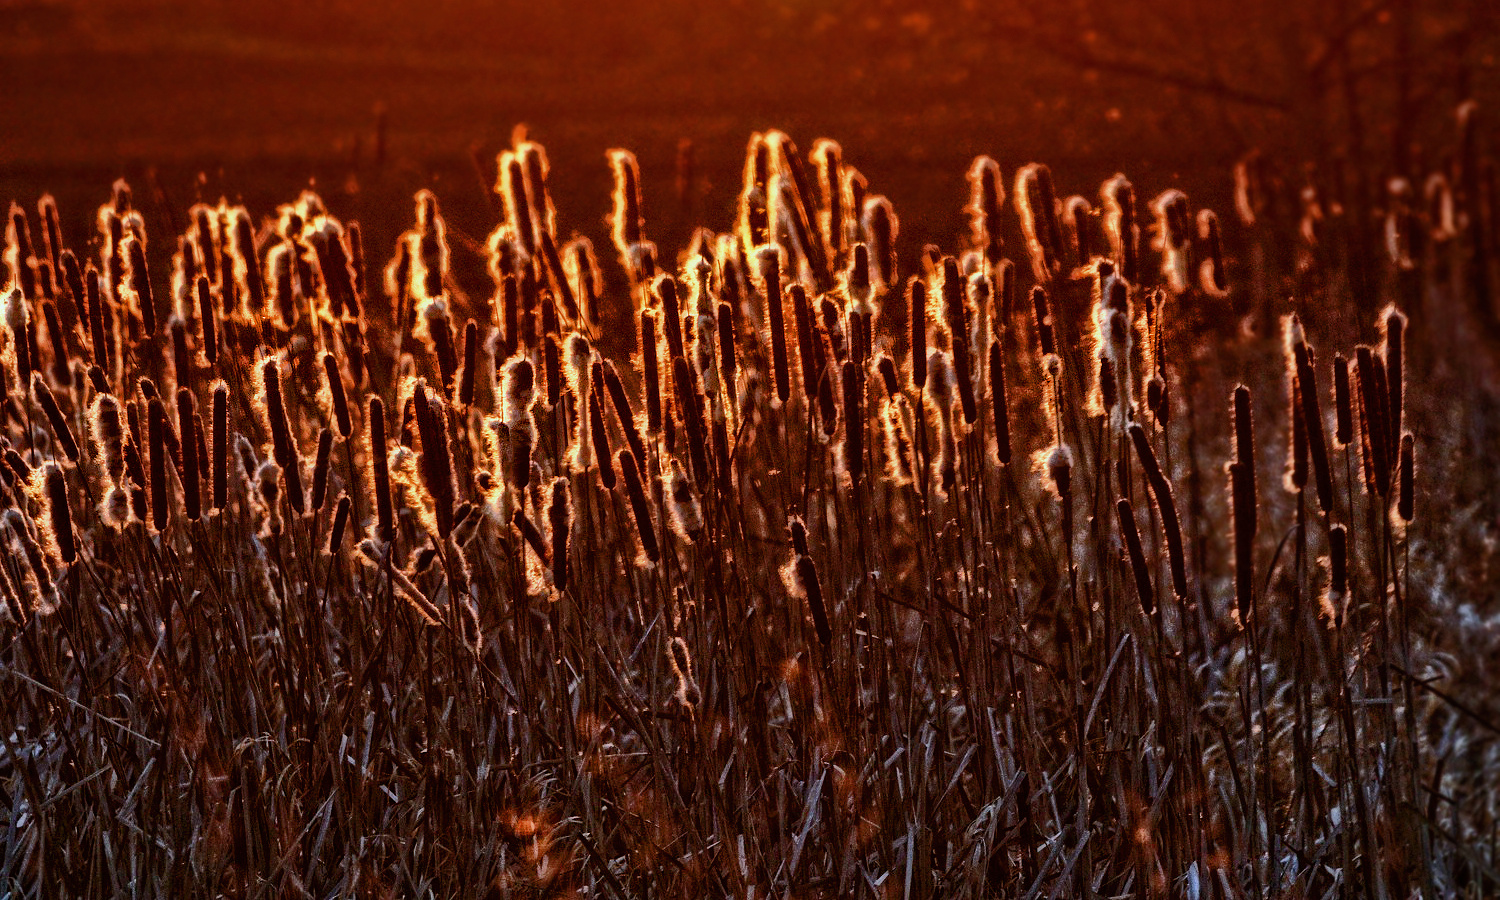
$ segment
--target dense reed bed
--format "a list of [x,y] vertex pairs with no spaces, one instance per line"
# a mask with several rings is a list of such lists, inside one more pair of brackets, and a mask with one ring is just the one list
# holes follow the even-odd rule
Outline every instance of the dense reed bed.
[[[803,151],[779,131],[752,137],[737,204],[679,250],[654,245],[635,156],[615,149],[609,234],[577,235],[552,203],[545,149],[522,139],[495,160],[496,226],[487,241],[457,245],[434,194],[422,190],[396,247],[373,247],[310,192],[270,214],[221,202],[180,211],[184,234],[149,235],[127,184],[116,183],[87,245],[67,246],[57,206],[10,207],[3,305],[3,621],[0,625],[0,891],[8,895],[631,897],[1488,896],[1498,891],[1495,672],[1500,631],[1489,595],[1494,476],[1475,454],[1494,395],[1495,192],[1466,110],[1449,169],[1371,190],[1316,176],[1292,185],[1257,157],[1236,168],[1236,209],[1198,210],[1187,195],[1113,178],[1088,195],[1062,197],[1048,167],[979,160],[952,181],[970,228],[949,247],[903,247],[898,213],[832,140]],[[454,268],[483,258],[494,292],[464,292]]]

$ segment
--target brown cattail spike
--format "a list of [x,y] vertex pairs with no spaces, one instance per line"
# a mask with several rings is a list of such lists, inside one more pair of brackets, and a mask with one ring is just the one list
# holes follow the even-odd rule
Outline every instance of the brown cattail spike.
[[796,585],[805,597],[813,622],[818,641],[826,651],[830,648],[833,636],[827,611],[820,585],[816,565],[809,556],[799,555],[795,562]]
[[344,534],[350,514],[351,504],[350,497],[346,495],[341,495],[337,504],[329,537],[328,548],[329,554],[337,557],[342,546]]
[[1414,519],[1414,442],[1412,433],[1404,433],[1401,438],[1399,464],[1399,489],[1397,507],[1397,513],[1402,522],[1409,523]]
[[70,462],[77,463],[80,457],[79,448],[67,419],[63,414],[54,395],[40,372],[33,372],[31,382],[32,395],[44,412],[60,446]]
[[332,353],[325,353],[322,359],[325,382],[336,428],[341,438],[348,439],[353,432],[353,425],[345,391],[341,372],[337,360]]
[[395,533],[387,453],[384,405],[380,397],[372,395],[369,399],[369,411],[367,421],[367,430],[369,442],[368,450],[371,467],[373,502],[376,512],[376,538],[382,541],[390,541]]
[[442,403],[426,386],[425,382],[419,380],[413,398],[421,446],[421,467],[424,482],[434,502],[437,537],[445,541],[451,536],[454,522],[455,491],[452,472],[452,461],[448,441],[446,412]]
[[223,511],[227,504],[229,436],[228,419],[228,389],[226,384],[221,381],[215,384],[213,392],[213,506],[215,510]]
[[630,450],[622,449],[616,456],[627,496],[631,505],[643,551],[650,562],[654,563],[659,560],[660,554],[650,507],[647,500],[639,472],[638,464]]
[[1167,546],[1169,566],[1174,594],[1180,601],[1186,601],[1188,594],[1185,553],[1179,517],[1175,505],[1170,483],[1161,469],[1145,430],[1138,424],[1131,424],[1129,428],[1129,433],[1161,519],[1164,539]]
[[190,521],[196,521],[201,517],[200,462],[198,455],[199,443],[197,439],[195,422],[196,398],[189,388],[183,387],[178,389],[176,401],[177,405],[179,432],[181,438],[182,480],[185,514]]
[[1254,559],[1253,552],[1257,523],[1256,483],[1254,465],[1254,440],[1249,389],[1241,385],[1234,390],[1234,410],[1236,458],[1230,467],[1235,541],[1235,577],[1237,609],[1242,625],[1248,624],[1253,600]]
[[925,282],[915,275],[909,280],[907,294],[910,321],[909,338],[913,390],[921,391],[925,388],[927,380],[927,352],[926,343],[927,327],[926,323],[927,291]]
[[1135,579],[1138,596],[1145,614],[1149,617],[1154,613],[1155,601],[1151,575],[1147,565],[1130,500],[1120,497],[1116,506],[1121,532],[1125,542],[1132,571]]
[[320,432],[317,453],[315,461],[310,512],[322,512],[326,498],[333,443],[333,431],[324,427]]
[[50,461],[42,467],[44,492],[48,514],[48,536],[55,546],[57,559],[64,565],[71,565],[77,558],[77,547],[74,538],[68,492],[63,469]]
[[552,541],[552,562],[553,584],[557,591],[565,592],[568,585],[568,539],[572,518],[571,498],[567,479],[560,476],[553,481],[548,515]]
[[1298,376],[1298,382],[1301,405],[1300,413],[1307,442],[1308,453],[1312,463],[1315,487],[1320,509],[1326,514],[1332,510],[1333,493],[1331,469],[1326,444],[1315,372],[1306,345],[1300,342],[1293,347]]
[[148,410],[148,430],[151,472],[150,477],[152,525],[159,532],[165,529],[169,521],[167,473],[169,469],[165,434],[167,430],[166,413],[160,397],[151,397]]

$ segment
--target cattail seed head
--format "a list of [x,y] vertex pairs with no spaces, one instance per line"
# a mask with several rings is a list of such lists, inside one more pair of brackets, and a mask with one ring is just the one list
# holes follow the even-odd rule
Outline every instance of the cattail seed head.
[[1131,503],[1127,498],[1120,498],[1116,505],[1117,516],[1125,543],[1140,602],[1147,617],[1152,616],[1155,608],[1155,599],[1151,575],[1146,562]]
[[125,468],[123,451],[124,433],[119,401],[110,393],[98,393],[89,409],[90,434],[96,458],[111,481],[118,484],[123,477]]
[[370,490],[373,495],[372,505],[376,511],[376,527],[373,537],[382,542],[391,540],[394,535],[394,517],[388,464],[384,405],[379,397],[372,395],[369,399],[369,410],[367,418],[368,454],[371,466],[371,477]]
[[178,389],[176,401],[181,442],[182,479],[185,515],[191,521],[197,521],[201,516],[201,509],[199,444],[196,433],[196,398],[190,389],[184,387]]
[[77,464],[80,456],[79,448],[66,417],[62,412],[53,393],[47,385],[45,379],[40,372],[33,372],[31,379],[31,394],[42,409],[60,446],[70,462]]
[[629,449],[621,449],[617,455],[618,464],[627,496],[631,505],[638,537],[647,560],[654,565],[659,560],[660,554],[650,506],[644,490],[637,462]]
[[553,480],[548,515],[552,541],[551,555],[553,584],[557,591],[566,592],[568,584],[568,538],[573,516],[571,498],[568,481],[565,477],[559,476]]
[[36,471],[41,479],[41,492],[44,499],[47,515],[42,533],[50,555],[64,566],[70,565],[77,560],[77,548],[73,531],[68,492],[64,472],[56,463],[48,462]]
[[229,439],[228,386],[221,380],[216,380],[212,387],[213,403],[213,508],[218,511],[223,511],[227,504]]
[[1402,523],[1410,523],[1414,517],[1414,439],[1412,433],[1403,433],[1400,444],[1399,467],[1399,487],[1397,507],[1397,514]]

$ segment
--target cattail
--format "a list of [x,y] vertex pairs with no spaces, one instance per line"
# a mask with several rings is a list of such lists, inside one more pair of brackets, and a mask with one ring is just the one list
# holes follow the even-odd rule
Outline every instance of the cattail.
[[154,300],[145,258],[143,241],[132,235],[125,238],[122,248],[126,265],[125,274],[129,295],[133,296],[138,306],[144,332],[148,338],[156,333],[156,316]]
[[664,333],[669,353],[672,358],[685,356],[685,344],[682,326],[682,316],[679,289],[675,278],[665,274],[657,277],[652,286],[652,293],[656,298],[661,311]]
[[40,372],[33,372],[31,379],[31,393],[45,414],[53,432],[69,461],[76,464],[80,456],[79,448],[71,429],[44,377]]
[[853,484],[857,485],[864,479],[864,437],[865,421],[862,409],[863,381],[861,368],[851,361],[845,361],[842,367],[843,416],[845,433],[842,460]]
[[607,152],[614,179],[613,200],[613,211],[610,217],[613,240],[622,256],[628,256],[629,248],[642,242],[641,196],[638,165],[634,155],[627,150],[613,149]]
[[553,579],[553,584],[558,592],[565,592],[568,584],[568,540],[572,517],[572,506],[568,482],[565,477],[560,476],[553,480],[548,516],[552,540],[551,556]]
[[89,314],[82,270],[76,257],[71,250],[64,249],[60,251],[58,266],[59,276],[83,328],[86,333],[90,331]]
[[167,427],[165,408],[160,397],[151,397],[148,409],[149,446],[151,470],[150,479],[152,525],[157,532],[165,530],[169,520],[167,471],[168,465],[165,434]]
[[1056,199],[1049,168],[1041,164],[1031,164],[1023,167],[1017,172],[1014,191],[1014,203],[1032,260],[1033,270],[1038,281],[1048,282],[1058,270],[1061,247],[1061,229],[1057,220]]
[[1179,600],[1186,601],[1188,594],[1184,548],[1179,517],[1175,505],[1170,483],[1162,471],[1145,431],[1139,424],[1131,424],[1128,430],[1161,519],[1163,534],[1167,546],[1169,566],[1174,593]]
[[965,211],[968,215],[970,232],[970,245],[981,251],[986,259],[993,265],[999,261],[1003,245],[1000,233],[1000,212],[1006,197],[998,164],[988,156],[979,156],[973,162],[967,174],[970,188],[970,199]]
[[683,470],[680,461],[670,457],[670,470],[661,477],[668,514],[667,520],[670,528],[684,543],[695,543],[703,531],[704,525],[701,506],[691,481]]
[[127,405],[127,418],[132,438],[125,443],[124,451],[126,472],[132,485],[130,489],[130,503],[132,513],[135,519],[144,523],[149,515],[147,502],[148,496],[147,481],[140,453],[141,442],[136,403]]
[[85,295],[86,301],[82,308],[88,311],[86,317],[90,325],[91,333],[91,352],[94,363],[101,367],[109,366],[113,351],[107,341],[108,330],[104,316],[104,303],[99,274],[91,264],[85,274]]
[[437,537],[445,542],[452,534],[455,499],[451,453],[448,445],[446,412],[443,403],[427,389],[425,380],[419,380],[413,395],[413,399],[421,444],[421,461],[423,481],[434,502]]
[[1235,579],[1237,610],[1242,624],[1248,623],[1254,592],[1254,541],[1257,528],[1257,505],[1254,454],[1254,440],[1249,391],[1244,385],[1236,386],[1233,396],[1234,428],[1236,447],[1235,460],[1230,466],[1235,548]]
[[795,576],[797,588],[805,599],[812,617],[815,631],[819,642],[827,652],[830,648],[833,636],[815,564],[811,558],[805,555],[799,555],[795,562]]
[[48,341],[52,350],[51,376],[56,384],[65,387],[71,386],[73,381],[70,356],[66,343],[65,332],[56,305],[50,300],[43,300],[42,306]]
[[660,556],[650,508],[643,487],[638,464],[630,450],[622,448],[616,456],[622,476],[627,496],[630,502],[643,552],[651,563],[656,563]]
[[643,461],[645,457],[644,445],[631,408],[622,379],[611,361],[603,359],[602,366],[603,382],[609,395],[619,423],[630,449],[637,459]]
[[220,511],[224,510],[227,504],[229,435],[228,410],[228,386],[220,379],[213,386],[213,509]]
[[124,474],[124,457],[123,453],[124,435],[119,402],[112,394],[102,393],[97,394],[89,410],[89,429],[96,459],[112,481],[118,483]]
[[289,419],[284,404],[280,381],[280,369],[277,357],[266,358],[259,369],[260,381],[260,394],[257,406],[272,437],[273,457],[282,470],[286,485],[286,492],[294,512],[300,514],[305,511],[305,499],[302,494],[299,467],[300,459],[293,438]]
[[1333,496],[1332,478],[1321,414],[1321,410],[1315,374],[1306,345],[1298,341],[1293,347],[1301,409],[1293,414],[1301,414],[1308,452],[1312,463],[1315,486],[1320,508],[1325,513],[1331,512]]
[[1348,588],[1347,533],[1344,526],[1335,526],[1330,530],[1329,539],[1330,553],[1326,561],[1329,569],[1329,582],[1319,599],[1321,611],[1335,630],[1342,629],[1348,606]]
[[186,324],[175,315],[170,318],[169,331],[171,335],[173,351],[173,373],[176,383],[180,386],[191,386],[193,374],[191,355],[187,345]]
[[1359,346],[1356,355],[1356,374],[1360,389],[1361,421],[1361,439],[1377,496],[1384,497],[1388,495],[1391,467],[1387,405],[1389,401],[1383,377],[1383,366],[1375,357],[1370,347]]
[[1145,558],[1130,500],[1121,497],[1116,504],[1117,514],[1122,534],[1124,538],[1140,601],[1145,614],[1149,617],[1154,614],[1155,600],[1151,576]]
[[370,488],[374,495],[373,502],[377,514],[375,539],[389,542],[394,536],[394,522],[387,452],[384,406],[379,396],[371,395],[369,399],[369,411],[367,419],[368,447],[372,478]]
[[1403,406],[1405,386],[1405,378],[1403,357],[1406,317],[1392,306],[1386,310],[1382,320],[1385,340],[1384,347],[1384,367],[1386,379],[1389,440],[1392,448],[1399,443],[1402,432]]
[[77,558],[77,547],[74,538],[67,486],[63,470],[56,463],[48,462],[39,469],[47,511],[46,527],[42,532],[48,542],[51,555],[63,565],[71,565]]
[[927,297],[926,283],[914,275],[908,282],[907,296],[909,308],[909,339],[913,389],[920,392],[927,386],[927,350],[926,345],[927,327],[926,323]]
[[771,339],[773,368],[777,397],[784,405],[790,398],[790,382],[788,354],[780,273],[780,249],[774,246],[758,248],[757,253]]
[[999,465],[1010,465],[1012,456],[1004,364],[1004,357],[1000,341],[992,338],[989,347],[989,371],[994,432],[996,460]]
[[544,565],[551,565],[552,558],[543,535],[522,510],[516,509],[512,515],[511,523],[521,535],[524,542]]
[[181,437],[182,481],[185,512],[189,521],[197,521],[201,515],[200,472],[199,447],[195,430],[195,396],[189,388],[183,387],[178,390],[176,398],[179,428]]
[[457,403],[466,408],[473,404],[475,393],[479,342],[477,324],[471,319],[466,322],[464,333],[464,361],[459,375],[457,389]]
[[351,507],[350,496],[341,494],[337,503],[327,546],[327,552],[331,555],[337,557],[343,542],[343,537],[349,519]]
[[786,295],[790,299],[794,315],[794,321],[797,332],[800,373],[803,381],[804,395],[809,404],[814,400],[817,389],[817,381],[821,374],[818,367],[819,356],[814,346],[814,326],[811,305],[806,291],[801,284],[793,283],[787,288]]
[[9,349],[13,355],[16,372],[21,388],[30,384],[34,363],[28,339],[31,327],[29,305],[20,288],[10,290],[0,303],[0,316],[9,335]]
[[727,302],[719,302],[716,311],[716,319],[718,343],[720,376],[724,387],[724,392],[730,402],[734,403],[737,372],[734,324],[733,319],[733,307]]
[[707,462],[706,435],[700,400],[694,386],[690,369],[685,359],[678,357],[674,359],[673,372],[679,412],[682,416],[687,434],[693,477],[701,483],[706,483],[710,476]]
[[1228,288],[1227,273],[1225,269],[1218,216],[1210,210],[1204,209],[1199,211],[1197,218],[1197,229],[1203,257],[1199,272],[1200,287],[1206,294],[1216,297],[1227,296]]
[[844,251],[846,210],[843,201],[842,149],[838,143],[828,139],[820,139],[813,144],[812,157],[817,174],[820,196],[819,224],[825,251],[831,259],[838,259]]
[[1403,523],[1410,523],[1414,517],[1414,438],[1410,432],[1402,434],[1400,445],[1399,468],[1399,487],[1397,507],[1397,514]]
[[648,434],[659,435],[662,430],[663,422],[660,379],[660,368],[657,352],[657,342],[656,321],[654,313],[649,310],[642,310],[639,316],[639,331],[638,342],[640,349],[642,374],[644,379]]
[[588,393],[587,412],[590,421],[589,436],[592,443],[594,455],[599,464],[601,484],[607,489],[613,489],[617,480],[610,451],[609,440],[603,417],[601,396],[603,389],[599,362],[594,362],[593,367],[593,389]]
[[218,356],[218,342],[217,303],[208,278],[200,275],[195,282],[198,319],[202,332],[202,346],[204,357],[210,365],[216,364]]
[[341,372],[337,360],[332,353],[324,352],[322,359],[324,383],[337,431],[341,438],[348,439],[353,431],[352,419],[348,405]]
[[1117,174],[1101,187],[1101,198],[1104,204],[1103,222],[1105,233],[1110,243],[1113,259],[1118,272],[1128,282],[1138,285],[1139,227],[1136,214],[1134,189],[1130,182],[1122,175]]
[[677,681],[676,700],[684,706],[691,708],[697,707],[702,701],[701,690],[694,677],[692,659],[686,642],[682,637],[674,636],[668,642],[670,667]]
[[1032,288],[1030,297],[1035,319],[1035,323],[1040,352],[1043,357],[1054,356],[1057,352],[1047,292],[1042,286],[1038,285]]
[[7,447],[4,452],[4,457],[6,464],[17,480],[24,482],[28,481],[32,475],[32,468],[15,449]]
[[1348,360],[1340,354],[1334,357],[1334,392],[1336,415],[1336,425],[1335,440],[1341,446],[1347,446],[1351,443],[1353,435],[1353,423],[1349,378],[1349,367]]
[[333,432],[326,427],[320,430],[319,440],[314,469],[310,512],[319,512],[323,509],[327,490],[333,442]]

